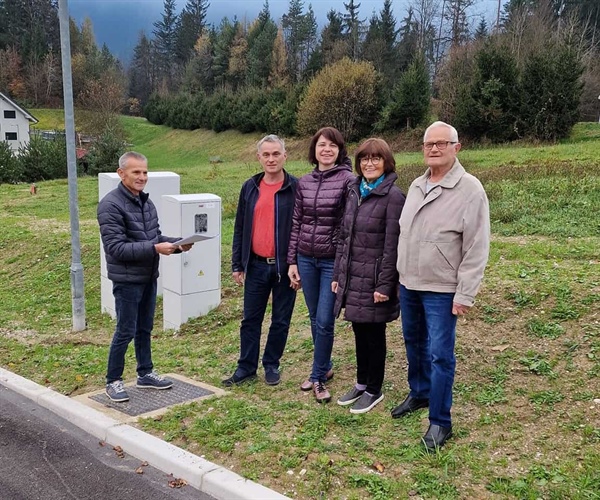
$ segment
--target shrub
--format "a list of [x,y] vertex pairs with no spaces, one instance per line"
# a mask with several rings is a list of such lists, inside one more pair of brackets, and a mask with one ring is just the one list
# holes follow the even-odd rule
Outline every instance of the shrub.
[[579,115],[579,101],[584,88],[581,78],[583,71],[583,67],[580,60],[575,51],[568,47],[557,47],[549,46],[544,52],[533,55],[525,65],[522,78],[524,100],[521,110],[521,114],[525,127],[526,134],[533,138],[548,141],[554,141],[568,136]]
[[106,129],[97,140],[93,144],[89,152],[86,157],[87,161],[87,168],[84,173],[94,176],[101,172],[114,171],[118,166],[118,159],[126,150],[126,145],[120,134],[111,129]]
[[17,158],[15,156],[7,142],[0,141],[0,184],[5,183],[13,184],[23,180],[22,176],[23,176],[21,165]]
[[364,61],[354,62],[347,57],[331,65],[326,67],[314,77],[308,86],[306,94],[299,107],[297,121],[298,133],[310,135],[323,126],[332,126],[337,128],[344,136],[347,141],[355,140],[369,133],[376,114],[377,103],[376,88],[377,80],[376,71],[372,64]]
[[231,126],[231,120],[234,109],[235,101],[232,93],[224,90],[215,92],[208,100],[207,113],[210,127],[208,127],[216,132],[221,132],[230,128]]
[[156,94],[152,94],[149,99],[148,102],[144,108],[144,115],[147,120],[154,124],[159,125],[163,124],[168,116],[169,106],[168,98]]
[[18,160],[21,165],[22,175],[22,180],[26,182],[31,182],[61,178],[67,178],[67,166],[66,143],[64,136],[57,134],[55,140],[45,140],[36,136],[32,136],[29,143],[19,149],[19,153]]

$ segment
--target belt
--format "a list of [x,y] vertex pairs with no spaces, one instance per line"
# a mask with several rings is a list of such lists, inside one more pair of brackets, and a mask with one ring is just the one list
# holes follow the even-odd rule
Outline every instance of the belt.
[[276,264],[276,258],[274,257],[264,257],[253,254],[254,259],[272,265]]

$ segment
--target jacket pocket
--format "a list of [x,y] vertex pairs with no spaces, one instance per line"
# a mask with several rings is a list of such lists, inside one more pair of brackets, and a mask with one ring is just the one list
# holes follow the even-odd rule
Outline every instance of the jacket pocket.
[[457,279],[457,271],[459,264],[459,259],[456,253],[456,247],[459,242],[435,242],[423,241],[420,246],[419,259],[419,274],[423,282],[437,284],[455,284]]

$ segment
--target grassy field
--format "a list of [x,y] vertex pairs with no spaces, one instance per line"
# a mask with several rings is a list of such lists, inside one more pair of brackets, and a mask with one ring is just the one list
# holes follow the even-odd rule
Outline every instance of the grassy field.
[[[308,373],[312,357],[309,324],[302,294],[298,296],[290,337],[282,363],[282,384],[272,388],[261,381],[233,389],[227,397],[174,408],[161,418],[140,421],[139,427],[289,496],[302,499],[489,498],[599,499],[600,495],[600,163],[600,125],[579,124],[570,139],[554,145],[517,145],[466,149],[459,155],[468,169],[482,180],[490,197],[493,240],[485,281],[472,314],[459,322],[457,340],[457,372],[453,414],[456,435],[439,454],[425,455],[418,440],[427,426],[426,412],[393,421],[388,412],[406,396],[406,361],[399,323],[390,324],[384,402],[366,415],[354,415],[333,403],[321,407],[297,388]],[[103,387],[107,352],[114,326],[110,318],[100,314],[99,279],[99,239],[96,221],[97,179],[83,177],[78,184],[88,329],[81,333],[70,333],[70,241],[67,184],[64,180],[39,183],[37,196],[30,196],[27,185],[0,186],[0,281],[0,365],[70,396]],[[139,118],[123,118],[133,148],[147,155],[152,170],[171,170],[180,174],[183,193],[211,192],[223,197],[222,306],[208,315],[189,322],[177,333],[156,330],[153,359],[159,371],[179,373],[215,385],[234,370],[237,358],[242,301],[241,290],[232,284],[229,261],[234,209],[242,181],[259,170],[253,155],[257,135],[174,130],[153,126]],[[335,378],[329,387],[335,400],[354,382],[353,336],[348,324],[339,321],[334,348]],[[423,171],[419,152],[397,155],[402,188]],[[307,141],[291,140],[288,169],[298,176],[310,170],[303,158]],[[60,127],[60,112],[33,109],[42,129]],[[125,377],[135,377],[133,353],[129,352]],[[160,303],[155,325],[162,326]],[[223,163],[211,163],[209,159],[218,156]]]

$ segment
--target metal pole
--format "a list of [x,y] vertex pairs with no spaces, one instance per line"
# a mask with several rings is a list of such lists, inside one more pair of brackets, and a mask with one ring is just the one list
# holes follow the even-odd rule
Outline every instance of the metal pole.
[[59,14],[61,49],[65,122],[67,157],[69,201],[72,257],[71,266],[72,330],[76,332],[86,329],[83,269],[81,262],[78,198],[75,139],[74,111],[73,102],[71,59],[69,24],[69,18],[67,0],[59,0]]

